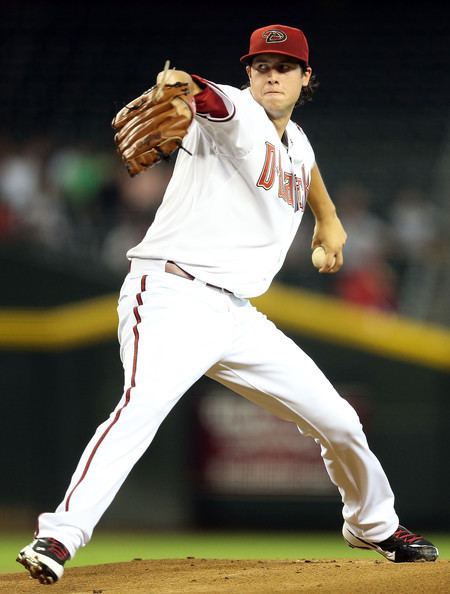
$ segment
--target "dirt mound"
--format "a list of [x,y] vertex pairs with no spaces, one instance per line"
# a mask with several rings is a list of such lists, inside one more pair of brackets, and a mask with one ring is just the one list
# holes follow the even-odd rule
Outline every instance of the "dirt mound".
[[[130,562],[74,568],[68,568],[61,582],[45,590],[52,594],[214,594],[219,593],[242,594],[292,594],[317,592],[339,594],[384,594],[388,592],[425,594],[450,593],[450,561],[445,560],[432,563],[394,564],[382,559],[366,561],[301,559],[296,561],[254,560],[219,560],[189,558],[177,560],[134,560]],[[0,578],[0,594],[22,594],[42,592],[45,587],[30,579],[24,569],[23,573],[3,574]]]

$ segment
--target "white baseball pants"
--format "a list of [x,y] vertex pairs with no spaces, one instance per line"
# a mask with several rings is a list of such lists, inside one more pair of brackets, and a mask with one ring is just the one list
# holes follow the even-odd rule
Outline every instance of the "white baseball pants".
[[108,419],[99,426],[81,457],[64,499],[54,513],[44,513],[39,516],[36,536],[53,537],[62,542],[73,556],[78,548],[87,544],[97,523],[110,504],[132,468],[151,443],[161,423],[183,394],[204,374],[282,418],[295,423],[302,434],[313,438],[319,443],[327,472],[341,494],[345,523],[353,533],[373,542],[382,541],[395,531],[399,522],[394,509],[394,497],[381,465],[369,448],[356,412],[337,392],[311,359],[290,339],[245,299],[241,299],[197,280],[189,280],[164,272],[164,261],[134,261],[121,289],[118,308],[120,351],[124,369],[125,383],[122,397]]

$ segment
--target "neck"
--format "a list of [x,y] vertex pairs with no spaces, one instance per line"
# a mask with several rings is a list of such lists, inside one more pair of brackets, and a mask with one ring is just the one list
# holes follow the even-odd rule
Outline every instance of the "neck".
[[280,139],[282,139],[284,133],[288,123],[290,119],[290,116],[285,116],[277,118],[272,117],[268,114],[272,122],[276,129]]

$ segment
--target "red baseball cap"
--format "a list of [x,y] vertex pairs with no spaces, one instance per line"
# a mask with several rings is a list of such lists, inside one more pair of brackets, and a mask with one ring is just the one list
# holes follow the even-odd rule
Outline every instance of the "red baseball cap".
[[275,25],[269,25],[258,29],[253,32],[250,38],[249,52],[240,58],[240,62],[246,62],[255,55],[267,53],[272,53],[285,55],[302,61],[308,64],[309,54],[309,49],[307,40],[303,32],[299,29],[277,24]]

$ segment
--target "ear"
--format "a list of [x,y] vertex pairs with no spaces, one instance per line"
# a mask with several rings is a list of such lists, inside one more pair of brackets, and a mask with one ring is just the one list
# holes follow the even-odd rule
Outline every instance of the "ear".
[[312,70],[311,67],[308,66],[305,70],[302,77],[302,86],[305,87],[308,85],[312,74]]
[[248,76],[249,80],[251,80],[251,67],[248,65],[246,65],[246,72]]

